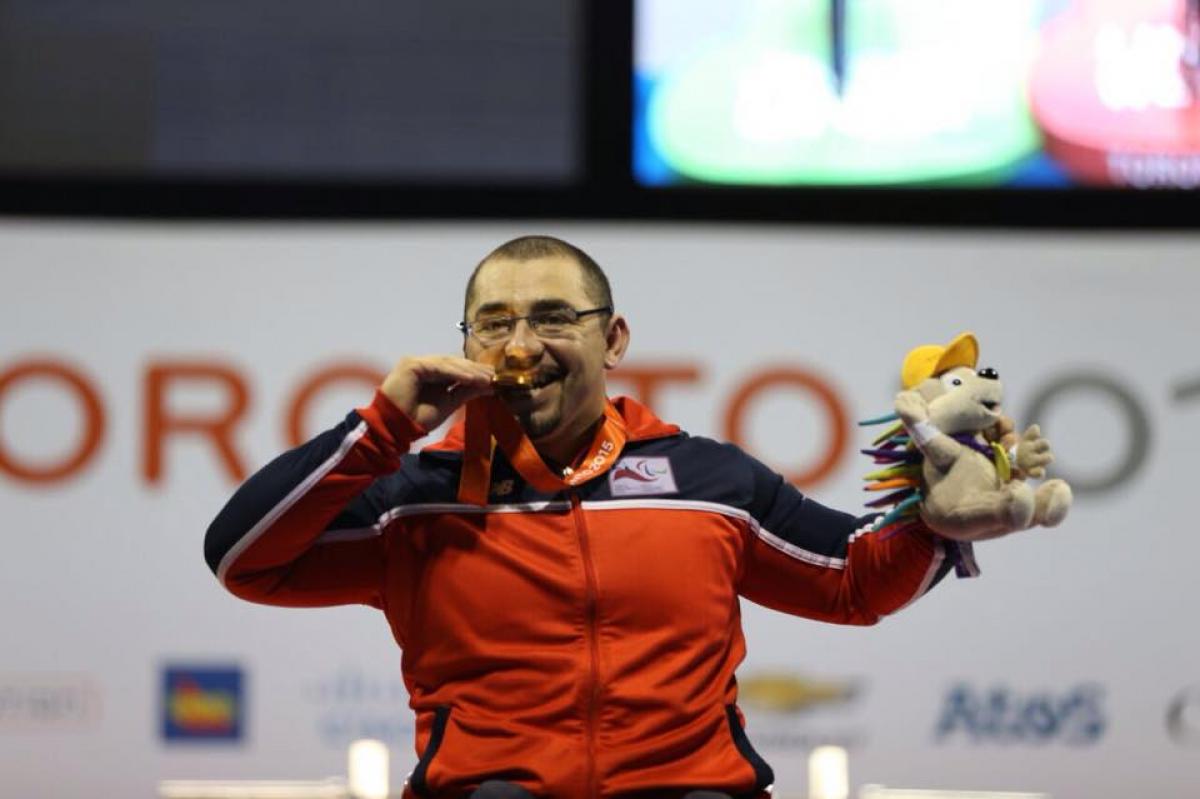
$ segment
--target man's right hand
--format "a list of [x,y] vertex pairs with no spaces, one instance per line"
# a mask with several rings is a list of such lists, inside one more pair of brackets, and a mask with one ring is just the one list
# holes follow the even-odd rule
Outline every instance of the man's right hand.
[[408,357],[401,359],[383,381],[380,390],[395,405],[426,430],[432,431],[469,400],[493,393],[492,382],[495,370],[491,366],[454,356],[433,355],[421,357]]

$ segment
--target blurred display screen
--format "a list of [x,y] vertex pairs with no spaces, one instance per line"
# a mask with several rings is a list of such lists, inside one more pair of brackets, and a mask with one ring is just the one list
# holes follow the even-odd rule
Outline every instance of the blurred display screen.
[[522,0],[512,3],[459,0],[415,3],[369,0],[333,4],[319,0],[205,0],[0,0],[0,172],[116,174],[123,176],[316,178],[545,183],[570,182],[580,173],[579,0]]
[[1200,182],[1200,0],[702,0],[635,0],[634,173],[641,184],[1009,186],[1020,187],[1110,186],[1196,188]]

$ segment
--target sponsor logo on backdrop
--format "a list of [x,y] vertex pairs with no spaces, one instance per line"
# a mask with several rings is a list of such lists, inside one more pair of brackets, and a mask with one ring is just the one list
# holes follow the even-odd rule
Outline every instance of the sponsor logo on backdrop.
[[1200,746],[1200,685],[1194,685],[1182,690],[1173,698],[1168,707],[1166,717],[1166,726],[1170,738],[1178,744],[1188,746]]
[[97,727],[101,714],[101,696],[99,688],[91,678],[84,675],[32,673],[0,674],[0,730],[22,732],[83,730]]
[[1108,726],[1104,689],[1099,685],[1087,683],[1057,691],[1045,690],[1022,691],[1008,686],[979,687],[960,682],[947,691],[935,729],[934,738],[939,744],[960,741],[976,744],[1041,745],[1055,743],[1078,746],[1093,745],[1102,738]]
[[764,751],[801,751],[824,745],[837,745],[847,748],[856,748],[864,743],[867,736],[862,726],[846,716],[851,714],[862,691],[861,682],[843,678],[815,677],[797,672],[777,671],[762,671],[739,678],[739,705],[748,718],[748,728],[755,747]]
[[163,667],[161,687],[161,736],[167,742],[240,742],[244,735],[245,700],[243,670],[235,665],[201,665],[171,664]]
[[368,672],[357,666],[346,666],[335,672],[320,676],[302,687],[303,699],[313,710],[312,729],[322,745],[342,751],[351,741],[362,738],[371,738],[383,741],[393,748],[412,747],[414,732],[413,714],[408,705],[408,693],[398,672]]

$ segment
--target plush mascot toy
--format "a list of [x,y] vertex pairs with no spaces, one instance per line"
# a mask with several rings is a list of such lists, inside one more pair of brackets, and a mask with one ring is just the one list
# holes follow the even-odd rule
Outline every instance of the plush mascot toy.
[[[1053,457],[1049,443],[1034,424],[1018,437],[1000,410],[1003,388],[995,369],[976,369],[979,347],[972,333],[963,333],[946,345],[926,345],[915,348],[905,358],[901,373],[903,390],[896,396],[894,413],[861,424],[895,423],[874,440],[875,449],[862,450],[884,467],[869,474],[866,490],[892,492],[868,505],[873,508],[891,508],[876,522],[875,529],[894,528],[894,533],[919,522],[949,540],[968,542],[997,537],[1038,525],[1052,528],[1065,518],[1073,498],[1066,482],[1060,479],[1045,480],[1035,489],[1025,482],[1025,477],[1042,478]],[[961,552],[969,559],[969,546]]]

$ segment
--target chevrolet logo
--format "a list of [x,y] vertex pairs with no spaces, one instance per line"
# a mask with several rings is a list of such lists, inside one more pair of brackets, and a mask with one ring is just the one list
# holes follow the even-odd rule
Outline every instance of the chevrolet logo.
[[759,673],[739,682],[739,697],[745,704],[767,710],[786,713],[798,713],[820,705],[842,703],[851,700],[858,692],[858,684],[848,680],[823,680],[811,679],[788,673]]

